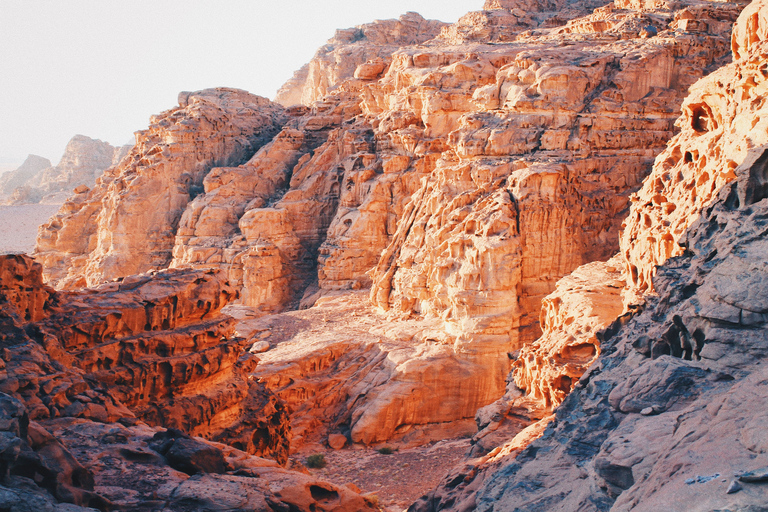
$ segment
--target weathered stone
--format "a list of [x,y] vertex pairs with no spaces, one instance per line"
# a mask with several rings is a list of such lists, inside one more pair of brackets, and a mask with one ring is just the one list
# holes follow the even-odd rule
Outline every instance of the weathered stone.
[[330,447],[336,450],[340,450],[344,448],[347,444],[347,437],[341,434],[330,434],[328,437],[328,443]]
[[204,177],[214,166],[237,165],[246,160],[278,131],[283,119],[282,108],[264,99],[239,90],[220,88],[179,95],[179,106],[152,118],[149,129],[137,133],[137,142],[127,157],[106,172],[91,191],[73,197],[64,204],[59,212],[40,232],[35,256],[44,264],[46,279],[61,289],[101,283],[113,279],[165,267],[170,263],[175,231],[187,203],[199,193]]

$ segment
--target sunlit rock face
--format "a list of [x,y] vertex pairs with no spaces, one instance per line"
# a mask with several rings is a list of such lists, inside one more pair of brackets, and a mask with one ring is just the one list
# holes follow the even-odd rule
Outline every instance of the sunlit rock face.
[[[768,54],[766,2],[758,0],[744,9],[733,29],[733,61],[695,84],[683,105],[680,135],[672,139],[637,195],[621,237],[622,251],[608,262],[585,265],[562,279],[554,292],[545,299],[542,314],[543,337],[521,350],[511,375],[518,398],[545,404],[562,402],[550,426],[538,432],[541,437],[520,447],[525,430],[485,457],[451,473],[439,488],[413,506],[412,510],[536,510],[545,502],[548,510],[691,510],[695,510],[750,509],[765,503],[765,488],[753,484],[757,474],[764,475],[768,460],[756,430],[764,421],[764,411],[757,404],[765,394],[764,358],[766,333],[764,238],[768,204],[766,127],[760,125],[768,74],[761,72]],[[580,354],[589,338],[599,356],[587,372],[567,349],[578,346]],[[623,315],[619,288],[624,284],[630,311]],[[562,376],[580,377],[569,396]],[[667,244],[657,234],[671,234],[680,232]],[[456,486],[457,474],[468,475]]]
[[527,392],[541,402],[543,407],[551,408],[560,405],[572,388],[591,364],[599,357],[600,343],[597,337],[599,331],[619,316],[623,311],[621,292],[624,286],[619,258],[613,258],[607,262],[594,262],[580,267],[558,281],[556,290],[542,301],[541,320],[542,336],[522,349],[513,366],[512,376],[517,387]]
[[[347,41],[314,61],[315,76],[337,76],[333,86],[308,85],[314,103],[285,109],[227,89],[184,96],[180,107],[159,116],[126,162],[111,171],[93,191],[73,197],[41,234],[37,253],[51,281],[65,287],[92,284],[149,268],[176,267],[219,268],[239,293],[241,302],[266,315],[309,305],[330,292],[368,289],[386,339],[394,338],[402,348],[383,350],[387,361],[376,379],[351,378],[340,402],[356,404],[342,411],[354,441],[376,442],[418,425],[472,418],[476,409],[503,395],[512,354],[538,337],[540,303],[561,277],[581,265],[615,255],[619,229],[629,206],[628,196],[638,188],[675,128],[673,124],[689,85],[728,56],[730,25],[741,9],[738,3],[655,5],[582,4],[489,2],[484,11],[469,14],[450,28],[411,16],[361,29],[366,37]],[[334,51],[355,53],[355,70],[339,71]],[[374,42],[405,46],[384,54],[361,51]],[[73,235],[85,225],[100,226],[80,238]],[[248,153],[234,142],[254,137]],[[431,405],[434,395],[456,399]],[[154,138],[171,137],[174,144],[156,144]],[[416,37],[420,27],[434,39]],[[203,121],[215,117],[216,131]]]
[[447,24],[434,20],[426,20],[416,12],[408,12],[396,20],[379,20],[352,28],[337,30],[335,36],[317,51],[313,59],[294,74],[292,78],[282,86],[275,97],[275,101],[287,107],[301,104],[310,106],[348,79],[353,78],[374,79],[379,77],[386,68],[391,54],[401,47],[423,43],[435,37]]
[[290,437],[284,405],[263,387],[247,379],[259,360],[245,351],[244,340],[234,335],[234,319],[220,313],[221,308],[237,297],[237,292],[223,277],[222,273],[214,270],[171,270],[134,276],[92,289],[62,293],[42,284],[42,267],[25,255],[11,255],[0,258],[0,301],[2,305],[3,345],[7,348],[0,389],[23,402],[32,421],[69,416],[113,423],[123,417],[138,418],[149,423],[232,444],[241,450],[286,461]]
[[115,278],[166,267],[170,264],[175,231],[182,213],[191,199],[201,192],[202,180],[213,166],[242,163],[277,132],[282,121],[282,108],[266,100],[235,89],[212,89],[193,93],[182,93],[179,98],[179,106],[152,118],[148,129],[137,133],[137,144],[118,165],[106,171],[92,190],[79,190],[42,229],[39,235],[36,257],[45,266],[45,279],[60,288],[94,285]]
[[743,14],[742,21],[735,26],[732,37],[733,63],[725,66],[693,85],[682,107],[682,115],[676,123],[680,130],[657,160],[652,173],[642,188],[632,199],[632,208],[621,237],[621,252],[627,262],[629,285],[639,294],[653,292],[652,280],[656,267],[671,257],[681,255],[685,248],[679,243],[683,235],[699,214],[717,195],[720,189],[736,177],[734,171],[745,159],[752,149],[768,143],[767,107],[763,99],[768,89],[761,45],[765,38],[765,12],[759,8],[759,3],[752,3]]

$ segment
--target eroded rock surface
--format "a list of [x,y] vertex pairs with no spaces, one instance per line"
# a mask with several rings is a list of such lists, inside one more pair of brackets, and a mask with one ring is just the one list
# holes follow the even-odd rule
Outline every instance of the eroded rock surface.
[[0,349],[0,506],[13,510],[77,510],[87,506],[105,510],[272,510],[376,510],[375,502],[350,490],[280,466],[256,453],[286,463],[290,436],[284,404],[261,385],[246,378],[258,361],[244,350],[242,339],[233,336],[234,320],[219,312],[236,293],[218,271],[172,270],[134,276],[93,289],[67,293],[42,285],[42,268],[24,255],[0,257]]
[[116,278],[167,267],[170,262],[175,232],[183,211],[192,198],[202,191],[202,181],[213,166],[241,164],[278,131],[283,119],[283,109],[267,100],[236,89],[219,88],[179,95],[179,106],[152,118],[148,129],[137,133],[137,143],[126,158],[103,174],[92,190],[80,189],[40,231],[35,257],[44,265],[46,280],[59,288],[71,288],[98,284]]
[[36,511],[151,510],[177,511],[200,510],[250,510],[349,511],[376,510],[375,502],[343,486],[338,486],[303,473],[284,469],[273,461],[253,456],[228,446],[189,437],[178,431],[154,429],[142,423],[111,423],[66,417],[41,422],[30,422],[22,403],[0,392],[0,442],[2,461],[0,480],[0,505],[14,511]]
[[[768,199],[765,174],[768,148],[749,127],[759,124],[765,76],[757,77],[752,71],[766,60],[764,2],[755,2],[743,11],[733,31],[734,62],[696,84],[684,105],[694,105],[714,95],[733,121],[738,113],[752,120],[729,126],[701,145],[719,120],[694,134],[686,132],[691,110],[681,116],[682,131],[659,158],[639,195],[640,199],[656,183],[668,180],[665,191],[680,201],[641,220],[635,213],[652,210],[651,202],[635,204],[622,237],[623,259],[630,269],[644,269],[628,275],[630,303],[645,291],[644,304],[609,325],[610,319],[595,319],[607,328],[596,332],[601,354],[556,411],[540,439],[520,445],[520,435],[481,459],[469,462],[458,485],[455,470],[440,488],[413,506],[412,510],[760,510],[768,488],[749,479],[766,467],[765,453],[753,428],[765,418],[757,403],[765,399],[763,361],[766,336],[763,289],[765,277],[760,256]],[[549,395],[563,370],[556,356],[546,361],[550,346],[567,345],[573,326],[591,318],[582,309],[590,304],[588,291],[571,286],[572,297],[555,310],[551,301],[569,293],[565,290],[589,265],[562,280],[557,292],[548,298],[550,313],[558,312],[561,318],[547,327],[543,337],[520,354],[532,350],[527,360],[518,363],[511,377],[534,397]],[[681,162],[677,179],[667,172],[671,152],[719,159],[722,176],[713,179],[707,167],[691,171]],[[664,233],[673,224],[681,230],[670,251],[662,253],[648,248],[654,233]],[[589,280],[593,289],[621,282],[614,273]],[[700,177],[708,195],[699,203],[690,200],[696,179]],[[722,95],[717,84],[736,83],[742,77],[752,77]],[[618,294],[614,293],[614,308],[620,309]],[[678,216],[677,208],[682,208],[690,214]],[[544,321],[555,318],[543,311]],[[717,94],[703,93],[714,88]],[[681,179],[689,171],[691,179]]]
[[[514,25],[515,40],[506,40],[470,15],[429,43],[400,49],[384,64],[371,60],[304,114],[298,108],[282,133],[243,166],[211,172],[205,191],[186,211],[176,238],[173,265],[219,266],[243,289],[243,302],[268,314],[311,302],[329,290],[371,288],[371,301],[389,312],[388,321],[412,317],[448,334],[410,339],[420,363],[398,362],[397,378],[409,382],[409,396],[472,396],[458,411],[465,418],[504,393],[509,354],[537,338],[540,303],[561,277],[585,262],[608,259],[618,248],[616,238],[629,204],[626,196],[639,187],[654,158],[674,132],[673,122],[690,83],[728,56],[730,25],[741,8],[735,4],[644,8],[608,5],[591,13],[582,5],[562,14],[576,17],[566,24],[548,22],[563,5],[531,6],[528,21]],[[409,425],[409,410],[430,410],[413,397],[402,402],[389,397],[403,394],[384,384],[365,396],[370,407],[363,416],[373,430],[397,418]],[[452,379],[439,389],[425,375],[453,366],[483,379],[466,389]],[[487,16],[516,17],[513,5],[494,5]],[[420,423],[443,422],[445,417],[421,414]],[[478,30],[477,36],[459,36],[470,25]],[[376,439],[378,434],[360,434],[359,439]],[[701,24],[680,22],[695,17]]]
[[[665,4],[534,2],[488,2],[484,11],[470,14],[429,41],[422,39],[440,27],[413,15],[340,33],[337,46],[321,50],[304,79],[314,104],[285,110],[226,89],[191,95],[179,107],[155,119],[127,162],[110,172],[93,191],[73,198],[42,233],[37,254],[58,286],[73,287],[164,266],[218,267],[241,293],[241,302],[267,315],[308,305],[332,291],[370,288],[370,301],[388,314],[377,317],[392,324],[402,347],[381,352],[386,364],[374,379],[346,388],[332,417],[344,413],[353,439],[372,443],[415,426],[466,420],[505,393],[510,355],[538,338],[540,303],[561,277],[587,262],[609,259],[618,250],[617,235],[629,207],[628,195],[639,188],[654,159],[674,133],[680,105],[690,85],[729,58],[731,24],[744,4],[738,2]],[[191,141],[193,133],[212,133],[199,111],[215,117],[216,137]],[[252,136],[263,142],[230,154],[230,142]],[[367,50],[373,41],[402,47],[383,55]],[[571,386],[578,372],[555,370],[563,378],[552,390]],[[88,217],[97,228],[75,242],[71,229],[81,229]],[[311,361],[323,359],[323,346],[301,356]],[[182,142],[158,144],[175,133]],[[281,379],[260,373],[265,382]],[[368,349],[362,342],[349,351]]]
[[[726,494],[729,483],[739,475],[768,465],[756,427],[764,421],[762,408],[756,404],[765,400],[765,373],[761,366],[766,336],[762,288],[764,280],[762,232],[768,210],[765,193],[742,192],[735,182],[720,192],[719,198],[686,233],[690,255],[673,258],[658,269],[654,285],[660,296],[603,346],[605,356],[588,372],[558,410],[552,426],[519,457],[489,478],[477,496],[477,510],[535,509],[537,503],[547,502],[551,510],[656,510],[662,507],[671,510],[745,509],[766,501],[766,485],[752,484],[738,493]],[[743,186],[764,172],[765,161],[735,170]],[[557,472],[559,483],[550,477],[554,465],[562,469],[565,461],[573,469]],[[515,484],[522,482],[540,481],[540,490]]]
[[40,266],[25,256],[4,256],[1,261],[2,280],[4,365],[0,390],[23,401],[32,420],[65,417],[79,417],[108,422],[137,417],[153,425],[176,428],[195,435],[228,442],[245,451],[273,457],[282,462],[286,462],[290,435],[283,403],[247,378],[259,360],[244,351],[244,340],[234,337],[234,320],[218,312],[237,294],[217,271],[174,270],[135,276],[99,288],[64,294],[42,285]]
[[275,98],[276,102],[286,106],[301,105],[311,105],[322,98],[345,80],[353,77],[370,80],[379,78],[386,69],[391,55],[401,47],[423,43],[435,37],[446,24],[435,20],[426,20],[416,12],[409,12],[395,20],[381,20],[351,28],[337,30],[335,36],[319,49],[311,61],[295,73],[293,77],[281,87]]
[[682,108],[682,115],[677,122],[680,132],[670,142],[658,159],[653,171],[640,191],[632,198],[633,204],[621,237],[621,251],[627,261],[629,285],[639,294],[652,292],[652,279],[655,267],[671,257],[681,255],[684,249],[679,243],[681,237],[703,208],[713,200],[724,185],[735,179],[734,170],[745,160],[750,150],[768,142],[765,97],[768,91],[763,59],[758,48],[764,36],[761,32],[765,23],[762,10],[753,2],[740,23],[735,26],[732,39],[734,62],[719,69],[694,85]]

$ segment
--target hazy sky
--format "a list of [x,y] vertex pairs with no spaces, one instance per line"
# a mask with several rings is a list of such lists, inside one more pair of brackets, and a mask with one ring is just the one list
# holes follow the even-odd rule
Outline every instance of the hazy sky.
[[270,98],[295,70],[311,59],[316,49],[334,34],[335,28],[346,28],[379,19],[395,18],[409,10],[429,18],[452,22],[467,12],[482,8],[482,0],[230,0],[0,0],[0,164],[19,164],[30,153],[46,157],[56,165],[69,138],[78,133],[119,145],[132,141],[134,131],[147,127],[149,116],[175,106],[178,92],[220,86],[236,87]]

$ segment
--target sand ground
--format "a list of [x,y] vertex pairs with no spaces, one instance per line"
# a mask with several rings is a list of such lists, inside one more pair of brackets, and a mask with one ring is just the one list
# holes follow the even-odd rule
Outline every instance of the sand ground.
[[41,205],[35,204],[32,205],[0,206],[0,254],[19,253],[31,253],[34,248],[38,227],[45,222],[59,209],[60,205]]

